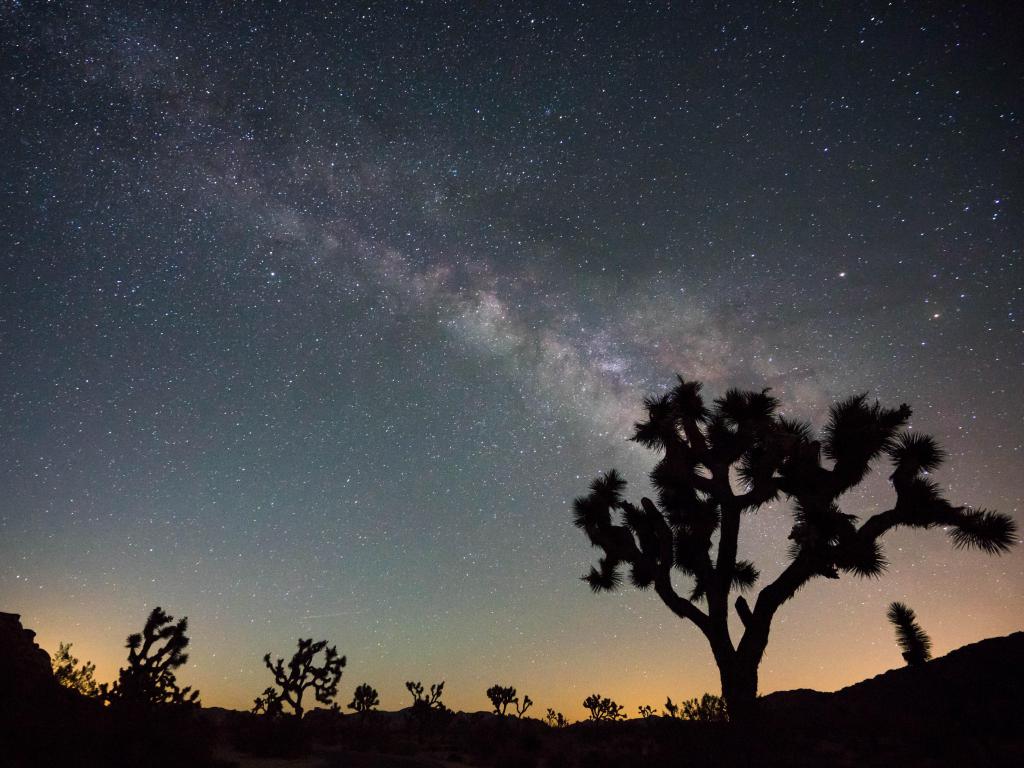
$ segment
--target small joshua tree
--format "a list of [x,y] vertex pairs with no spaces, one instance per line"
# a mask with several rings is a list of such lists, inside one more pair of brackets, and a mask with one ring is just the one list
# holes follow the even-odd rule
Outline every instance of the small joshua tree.
[[372,710],[380,704],[379,696],[377,691],[367,683],[363,683],[356,687],[354,693],[352,702],[348,703],[348,708],[352,709],[361,715],[364,715]]
[[440,701],[445,683],[444,681],[430,686],[429,694],[425,693],[422,683],[418,682],[405,682],[406,688],[413,697],[413,705],[414,709],[420,708],[433,709],[445,709],[444,704]]
[[892,602],[888,608],[887,617],[896,630],[897,642],[902,652],[902,656],[909,666],[915,666],[923,664],[931,659],[931,640],[917,622],[915,613],[911,608],[900,602]]
[[272,687],[268,687],[261,695],[256,697],[251,711],[255,714],[263,714],[274,717],[282,714],[282,701],[276,689]]
[[679,705],[675,704],[669,696],[666,701],[664,715],[666,717],[674,719],[679,718],[680,714],[679,709]]
[[[264,711],[272,714],[286,704],[291,707],[296,717],[301,718],[304,711],[303,698],[306,691],[312,688],[316,702],[329,706],[333,703],[347,658],[338,654],[335,646],[328,646],[326,642],[299,638],[297,650],[286,666],[283,657],[272,663],[269,652],[264,656],[264,663],[274,676],[275,683],[281,690],[269,688],[264,692]],[[316,665],[315,660],[320,652],[324,653],[322,663]],[[257,697],[256,706],[260,706],[261,699]]]
[[546,712],[544,720],[550,727],[557,728],[562,728],[567,727],[568,722],[562,713],[556,711],[552,708],[548,708]]
[[517,701],[515,688],[510,686],[506,687],[494,683],[485,693],[493,705],[495,715],[505,716],[507,711],[508,706]]
[[584,708],[589,711],[589,719],[596,722],[624,720],[626,716],[623,712],[623,707],[619,705],[609,698],[603,698],[598,694],[595,693],[586,698],[583,703]]
[[185,650],[189,643],[187,635],[187,618],[183,618],[177,622],[157,606],[149,615],[142,633],[130,634],[125,645],[129,649],[128,666],[120,670],[118,679],[108,690],[106,685],[100,686],[101,695],[112,704],[149,705],[171,704],[176,705],[198,705],[199,692],[187,687],[179,689],[174,671],[187,663],[188,657]]
[[499,684],[495,684],[485,691],[492,704],[495,715],[505,716],[510,705],[514,706],[516,714],[519,718],[523,717],[527,711],[534,703],[529,696],[524,696],[521,704],[515,688],[511,686],[505,687]]
[[638,707],[638,712],[641,718],[645,719],[650,719],[655,716],[654,709],[649,705],[642,705]]
[[521,719],[534,703],[528,695],[524,695],[521,703],[517,697],[514,701],[517,716]]
[[85,696],[94,697],[100,695],[100,688],[94,678],[95,664],[87,662],[79,666],[79,660],[71,655],[71,643],[60,643],[58,650],[51,658],[51,664],[56,682]]
[[[758,686],[758,671],[776,612],[805,585],[818,577],[838,579],[843,572],[862,577],[880,577],[887,565],[880,542],[886,533],[898,527],[947,530],[955,548],[977,548],[988,554],[1002,554],[1016,542],[1016,522],[1001,513],[950,504],[930,476],[946,456],[931,437],[905,430],[912,412],[906,404],[890,410],[860,394],[834,404],[820,437],[807,424],[779,415],[779,402],[766,391],[731,390],[706,408],[699,383],[681,379],[669,394],[644,399],[645,416],[635,426],[633,441],[662,453],[650,476],[657,493],[657,503],[644,497],[637,506],[624,499],[625,480],[613,470],[592,482],[589,494],[574,500],[574,523],[603,554],[598,565],[583,578],[595,592],[615,590],[623,584],[623,571],[637,589],[651,588],[674,614],[694,624],[706,637],[720,673],[723,694],[733,720],[753,716]],[[738,558],[738,535],[742,520],[757,510],[782,499],[791,501],[790,561],[772,582],[761,589],[752,605],[741,595],[732,603],[743,629],[737,643],[732,639],[729,619],[731,592],[752,589],[760,575],[754,563]],[[859,485],[883,456],[892,462],[893,506],[862,521],[839,508],[842,497]],[[679,592],[672,576],[679,574],[691,580],[688,594]]]

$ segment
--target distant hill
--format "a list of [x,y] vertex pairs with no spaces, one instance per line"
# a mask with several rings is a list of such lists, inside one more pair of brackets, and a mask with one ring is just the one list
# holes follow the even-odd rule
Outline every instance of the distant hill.
[[773,693],[762,698],[767,722],[776,728],[803,735],[818,745],[833,743],[838,755],[854,752],[872,757],[872,765],[913,757],[912,765],[959,765],[1004,764],[1016,754],[1024,766],[1024,632],[1003,637],[987,639],[955,650],[922,666],[897,668],[832,693],[802,690]]

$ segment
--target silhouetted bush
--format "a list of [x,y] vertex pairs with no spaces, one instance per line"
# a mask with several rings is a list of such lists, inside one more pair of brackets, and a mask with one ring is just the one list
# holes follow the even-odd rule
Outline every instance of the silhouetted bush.
[[100,695],[100,688],[94,679],[95,665],[90,662],[86,662],[79,667],[79,660],[71,654],[71,644],[61,642],[57,651],[52,655],[51,662],[55,681],[64,687],[75,691],[85,696],[95,697]]

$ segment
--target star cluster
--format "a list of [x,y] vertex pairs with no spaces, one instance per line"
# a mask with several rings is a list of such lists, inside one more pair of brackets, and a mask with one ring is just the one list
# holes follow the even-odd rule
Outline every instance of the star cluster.
[[[646,593],[594,598],[578,580],[592,554],[570,523],[569,504],[598,470],[618,466],[642,493],[653,457],[626,440],[643,395],[667,387],[676,373],[703,380],[713,395],[729,386],[772,388],[794,414],[820,422],[830,401],[860,391],[915,407],[914,428],[935,434],[952,454],[939,476],[953,500],[1019,513],[1022,458],[1022,97],[1019,15],[965,4],[767,3],[343,3],[311,10],[285,4],[8,2],[0,5],[4,161],[0,237],[0,607],[20,612],[48,649],[65,639],[113,678],[125,638],[154,604],[191,619],[194,652],[186,677],[210,703],[244,707],[265,685],[262,654],[283,654],[298,636],[326,637],[351,659],[345,680],[375,684],[387,709],[405,705],[404,680],[446,680],[452,706],[483,709],[485,687],[502,680],[570,714],[593,689],[634,706],[718,688],[703,641]],[[762,688],[837,687],[901,662],[883,613],[893,598],[912,604],[941,651],[1020,627],[1024,573],[1017,553],[998,560],[952,551],[938,533],[892,536],[890,573],[880,581],[813,585],[786,608],[762,672]],[[752,517],[741,544],[768,577],[782,568],[789,520],[783,504]],[[849,505],[859,515],[875,510],[888,493],[882,472]]]

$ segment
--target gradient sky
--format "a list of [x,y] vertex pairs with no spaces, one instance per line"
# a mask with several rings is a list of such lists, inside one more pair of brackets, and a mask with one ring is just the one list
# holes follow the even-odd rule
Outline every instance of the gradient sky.
[[[191,660],[178,679],[201,689],[204,703],[244,708],[271,681],[260,657],[289,653],[299,635],[330,639],[349,657],[341,703],[361,681],[376,685],[387,710],[407,705],[404,680],[447,681],[445,701],[458,709],[483,709],[491,682],[512,683],[538,703],[579,717],[583,697],[595,691],[635,707],[718,690],[717,672],[701,635],[644,592],[594,596],[579,579],[597,555],[570,522],[569,505],[597,471],[618,466],[641,494],[654,456],[625,440],[642,396],[671,386],[675,372],[703,380],[712,395],[728,386],[773,387],[788,412],[821,422],[831,400],[859,391],[915,406],[914,428],[935,434],[952,455],[938,475],[952,500],[1020,515],[1024,496],[1022,133],[1024,28],[1019,11],[974,3],[545,3],[341,3],[333,12],[301,13],[286,3],[54,3],[0,2],[3,173],[0,188],[0,610],[18,612],[48,650],[67,640],[109,680],[124,657],[123,640],[156,604],[191,621]],[[890,574],[878,581],[815,581],[780,612],[761,672],[762,691],[800,687],[833,689],[902,664],[884,608],[898,598],[915,608],[938,653],[1024,625],[1024,567],[1019,549],[999,559],[958,551],[936,530],[889,535]],[[790,518],[781,504],[747,518],[740,545],[770,579],[782,568]],[[888,503],[884,470],[845,506],[864,515]]]

